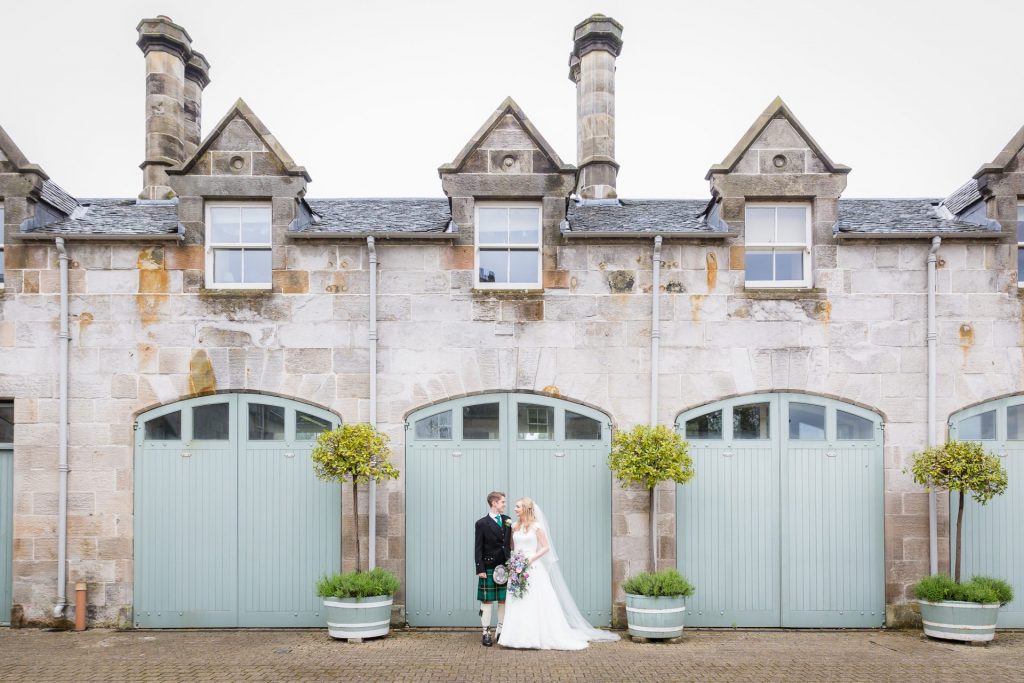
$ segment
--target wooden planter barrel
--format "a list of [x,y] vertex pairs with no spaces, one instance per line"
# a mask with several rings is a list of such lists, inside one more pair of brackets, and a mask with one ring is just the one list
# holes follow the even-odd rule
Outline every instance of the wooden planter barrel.
[[923,622],[925,635],[932,637],[951,640],[983,642],[992,640],[995,632],[999,607],[999,603],[982,603],[951,601],[933,602],[918,600]]
[[389,629],[393,596],[377,596],[362,598],[324,598],[323,603],[326,613],[329,635],[337,639],[369,638],[387,635]]
[[651,639],[670,639],[682,636],[684,626],[685,606],[683,597],[654,597],[626,594],[626,612],[628,633],[633,636]]

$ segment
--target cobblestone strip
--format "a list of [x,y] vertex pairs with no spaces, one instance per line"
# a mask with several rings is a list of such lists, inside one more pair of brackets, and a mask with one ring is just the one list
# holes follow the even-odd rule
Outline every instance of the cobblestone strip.
[[304,630],[198,631],[90,631],[83,633],[55,633],[33,630],[0,630],[0,681],[325,681],[500,681],[504,683],[598,681],[922,681],[945,680],[998,682],[1020,682],[1024,676],[1024,632],[1000,632],[990,647],[974,647],[925,639],[915,631],[688,631],[678,644],[618,642],[597,644],[582,652],[543,652],[482,648],[475,632],[395,631],[388,637],[356,645],[330,639],[325,632]]

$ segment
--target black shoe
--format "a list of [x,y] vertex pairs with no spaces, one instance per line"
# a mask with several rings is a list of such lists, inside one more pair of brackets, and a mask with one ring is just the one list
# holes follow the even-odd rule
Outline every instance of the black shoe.
[[492,636],[488,633],[484,633],[482,637],[482,644],[487,647],[491,647],[493,644]]

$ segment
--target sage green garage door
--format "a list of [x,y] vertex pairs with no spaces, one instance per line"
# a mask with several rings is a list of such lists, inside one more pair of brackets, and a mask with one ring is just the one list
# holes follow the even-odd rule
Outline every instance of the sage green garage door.
[[135,561],[134,622],[137,627],[255,627],[322,626],[321,607],[313,589],[318,576],[340,568],[340,486],[316,480],[309,456],[317,434],[338,424],[337,418],[326,411],[297,402],[268,396],[239,394],[209,396],[165,406],[138,417],[135,462]]
[[13,516],[13,402],[0,402],[0,624],[5,625],[9,623],[12,600]]
[[581,612],[594,625],[609,625],[611,617],[611,476],[606,463],[610,445],[610,423],[603,413],[569,402],[537,395],[491,394],[459,399],[420,410],[408,417],[406,470],[407,588],[407,620],[414,626],[479,626],[474,563],[474,522],[487,513],[486,495],[493,489],[507,492],[509,515],[516,499],[527,495],[544,508],[559,555],[561,569]]
[[[1016,598],[999,610],[998,626],[1006,628],[1024,628],[1024,396],[1015,396],[968,409],[952,416],[949,425],[951,439],[977,441],[999,457],[1008,475],[1008,487],[1006,493],[993,499],[984,506],[977,503],[968,495],[965,504],[962,532],[963,568],[961,572],[962,580],[978,574],[1005,579],[1014,587]],[[955,558],[955,537],[959,500],[958,494],[950,494],[950,557]]]
[[696,585],[696,592],[687,604],[687,624],[696,626],[801,627],[875,627],[884,623],[884,566],[882,429],[879,415],[841,402],[804,394],[761,394],[731,399],[683,413],[676,424],[690,445],[696,472],[695,479],[677,489],[678,567]]

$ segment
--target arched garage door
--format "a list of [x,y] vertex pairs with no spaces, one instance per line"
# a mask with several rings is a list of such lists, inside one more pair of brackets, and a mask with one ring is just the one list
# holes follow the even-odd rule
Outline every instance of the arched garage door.
[[678,568],[696,585],[696,594],[688,601],[687,622],[696,626],[877,627],[884,622],[883,461],[881,419],[877,414],[840,402],[804,394],[760,394],[731,399],[686,412],[678,417],[677,427],[690,444],[697,476],[677,490]]
[[[949,423],[951,439],[977,441],[999,457],[1008,474],[1008,487],[1006,493],[993,499],[983,507],[968,495],[965,502],[964,521],[962,529],[963,567],[961,574],[963,579],[976,575],[992,576],[1006,580],[1014,587],[1016,598],[999,610],[998,626],[1008,628],[1024,628],[1024,396],[1015,396],[968,409],[953,415]],[[958,493],[950,495],[950,558],[955,557],[955,537],[959,500]]]
[[473,551],[475,521],[487,514],[486,495],[492,490],[506,491],[510,516],[516,499],[528,495],[543,507],[556,541],[562,572],[583,615],[594,625],[609,625],[611,616],[611,476],[606,464],[610,443],[608,416],[580,405],[538,395],[492,394],[462,398],[423,409],[408,416],[406,469],[407,589],[407,619],[412,626],[479,626]]
[[317,434],[338,424],[338,418],[327,412],[295,401],[260,395],[224,394],[183,401],[142,414],[137,420],[135,466],[135,560],[134,623],[138,628],[323,626],[314,587],[317,577],[340,568],[340,486],[315,479],[309,455]]

